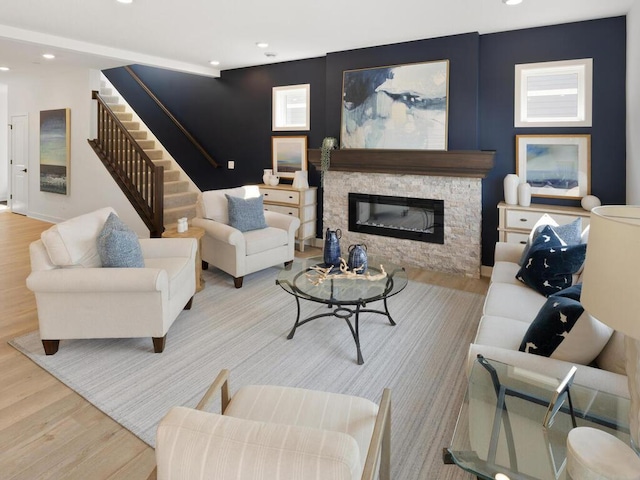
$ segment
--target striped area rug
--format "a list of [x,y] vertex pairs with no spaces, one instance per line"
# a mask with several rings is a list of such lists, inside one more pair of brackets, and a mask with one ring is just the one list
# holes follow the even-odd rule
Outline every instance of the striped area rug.
[[[168,333],[165,351],[161,354],[153,354],[151,339],[64,340],[55,356],[45,357],[37,331],[15,339],[9,343],[150,445],[154,446],[156,425],[168,409],[175,405],[195,406],[221,368],[231,369],[230,388],[247,384],[270,384],[301,387],[362,396],[378,402],[385,386],[392,389],[392,471],[395,479],[465,479],[471,477],[455,467],[442,465],[442,448],[449,444],[466,384],[464,369],[468,345],[472,341],[481,313],[484,296],[411,281],[406,289],[388,301],[390,311],[398,326],[392,327],[382,315],[366,314],[361,315],[360,331],[364,365],[357,366],[355,344],[347,326],[341,319],[323,318],[301,326],[292,340],[285,339],[295,320],[295,300],[275,284],[278,268],[272,268],[245,277],[243,289],[235,289],[230,277],[214,269],[204,272],[207,287],[196,295],[192,310],[182,312]],[[303,317],[326,311],[326,306],[302,301]]]

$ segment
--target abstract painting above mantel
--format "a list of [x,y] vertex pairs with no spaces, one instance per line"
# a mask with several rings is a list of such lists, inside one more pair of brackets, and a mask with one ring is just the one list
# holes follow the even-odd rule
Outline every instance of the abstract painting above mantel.
[[40,191],[67,195],[68,191],[70,148],[70,109],[65,108],[40,112]]
[[341,148],[443,150],[447,149],[448,91],[449,60],[438,61],[343,71],[343,78],[341,136]]

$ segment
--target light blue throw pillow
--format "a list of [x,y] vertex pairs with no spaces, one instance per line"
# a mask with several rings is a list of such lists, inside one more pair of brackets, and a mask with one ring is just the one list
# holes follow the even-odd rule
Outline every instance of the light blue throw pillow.
[[118,216],[111,212],[97,238],[97,248],[103,267],[122,268],[143,268],[145,265],[139,240],[136,233],[120,220]]
[[539,234],[545,226],[550,226],[556,235],[567,245],[576,245],[583,243],[581,239],[582,231],[582,218],[578,217],[571,223],[563,225],[558,225],[543,223],[533,227],[534,228],[530,234],[520,259],[517,265],[522,266],[529,253],[532,244],[536,239]]
[[260,229],[267,228],[267,226],[264,215],[263,196],[244,199],[225,194],[228,201],[228,207],[229,225],[243,232]]

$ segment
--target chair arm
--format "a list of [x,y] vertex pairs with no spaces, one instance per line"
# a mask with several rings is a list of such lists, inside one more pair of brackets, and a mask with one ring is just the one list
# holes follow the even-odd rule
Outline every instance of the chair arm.
[[168,276],[166,270],[151,268],[62,268],[58,269],[32,272],[27,279],[27,287],[37,293],[72,293],[95,292],[127,292],[168,291]]
[[216,393],[219,388],[221,392],[221,411],[223,414],[226,409],[229,402],[228,379],[230,370],[224,369],[221,370],[216,378],[196,407],[196,409],[205,411],[207,408],[210,401]]
[[240,231],[228,225],[205,218],[194,218],[191,224],[205,229],[206,234],[219,241],[233,245],[238,245],[244,242],[244,237]]
[[525,246],[526,245],[515,243],[501,242],[497,242],[495,246],[494,262],[502,261],[516,263],[519,261]]
[[389,480],[390,476],[390,442],[391,420],[391,389],[385,388],[381,399],[371,440],[363,468],[362,480],[373,480],[375,473],[378,459],[380,456],[380,465],[379,480]]
[[139,240],[144,258],[186,257],[196,257],[197,249],[197,240],[193,238],[144,238]]
[[268,226],[281,229],[286,231],[290,233],[294,233],[300,226],[300,222],[299,218],[277,212],[265,211],[265,220]]

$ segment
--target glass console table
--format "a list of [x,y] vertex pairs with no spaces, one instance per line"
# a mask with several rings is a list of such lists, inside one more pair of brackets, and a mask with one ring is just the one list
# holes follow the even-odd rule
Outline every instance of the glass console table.
[[549,406],[560,380],[488,359],[480,358],[474,361],[464,402],[461,408],[450,447],[444,451],[444,463],[453,463],[481,479],[490,480],[561,480],[567,479],[566,468],[566,441],[568,433],[574,425],[598,428],[614,435],[629,445],[628,399],[575,384],[569,387],[570,398],[563,402],[548,427],[542,426]]
[[[276,281],[284,290],[295,297],[297,306],[297,318],[287,339],[292,339],[298,327],[310,321],[324,317],[337,317],[346,321],[356,344],[358,364],[363,364],[359,338],[359,315],[366,312],[386,315],[391,326],[395,324],[388,310],[387,299],[403,290],[407,284],[407,276],[404,268],[378,257],[368,255],[368,268],[364,275],[357,275],[357,278],[344,278],[336,268],[324,277],[319,269],[325,268],[323,257],[314,257],[295,261],[289,269],[281,270]],[[325,304],[332,309],[328,312],[312,316],[305,319],[300,319],[300,299]],[[383,300],[384,311],[366,308],[367,304]]]

